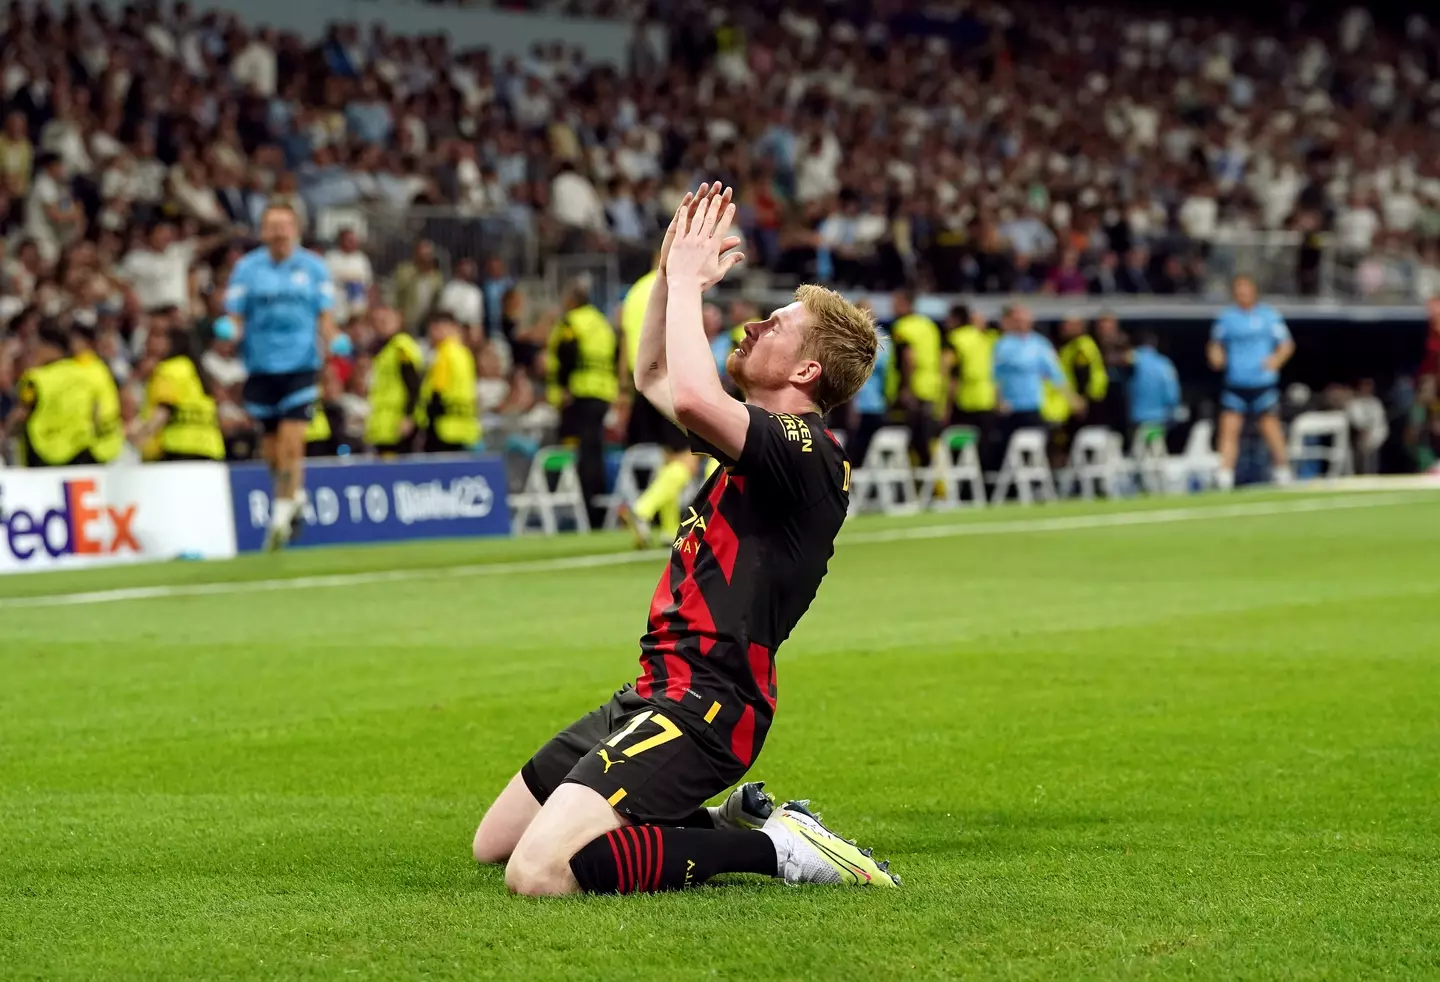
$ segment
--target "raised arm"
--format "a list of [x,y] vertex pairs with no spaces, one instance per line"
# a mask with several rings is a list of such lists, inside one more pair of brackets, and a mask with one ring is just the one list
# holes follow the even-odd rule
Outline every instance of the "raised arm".
[[703,327],[703,292],[715,284],[744,257],[738,253],[724,254],[739,242],[727,234],[735,212],[728,187],[722,195],[711,195],[705,209],[675,235],[666,266],[669,283],[664,331],[668,382],[675,421],[733,459],[739,459],[751,418],[747,409],[724,390]]
[[685,195],[664,237],[659,254],[657,275],[646,304],[634,366],[630,366],[635,389],[669,419],[676,419],[668,379],[666,343],[666,318],[669,290],[669,280],[666,267],[671,247],[678,230],[687,228],[694,215],[708,203],[709,197],[723,193],[717,181],[716,185],[702,184],[697,192]]

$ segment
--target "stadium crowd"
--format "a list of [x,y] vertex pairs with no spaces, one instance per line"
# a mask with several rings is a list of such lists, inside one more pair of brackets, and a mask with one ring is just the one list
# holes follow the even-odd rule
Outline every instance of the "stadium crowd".
[[[1421,17],[1384,31],[1358,8],[1331,24],[1296,23],[1278,31],[1208,18],[1165,20],[1097,6],[977,3],[944,20],[900,0],[864,4],[800,2],[771,17],[765,5],[649,4],[648,15],[669,27],[665,58],[638,38],[624,70],[588,65],[581,50],[540,44],[525,59],[452,49],[448,41],[341,23],[318,45],[229,15],[141,2],[114,16],[102,7],[11,4],[4,23],[0,121],[0,410],[12,407],[42,324],[79,328],[112,372],[126,419],[143,413],[144,388],[162,351],[146,339],[184,330],[216,400],[232,455],[244,455],[252,429],[240,403],[234,343],[215,328],[230,267],[253,242],[261,213],[276,203],[294,209],[334,276],[347,343],[331,357],[323,387],[337,435],[361,432],[370,362],[392,321],[418,335],[437,310],[458,320],[476,357],[480,411],[545,417],[542,349],[560,311],[539,309],[488,244],[507,235],[535,245],[530,254],[614,252],[627,282],[647,269],[653,244],[681,194],[704,176],[737,186],[749,264],[781,281],[804,278],[850,286],[1018,294],[1191,294],[1211,291],[1231,273],[1228,244],[1262,231],[1299,233],[1287,284],[1300,294],[1318,291],[1324,254],[1344,260],[1358,292],[1419,298],[1440,291],[1440,157],[1425,151],[1440,117],[1440,38]],[[350,206],[397,214],[421,204],[450,206],[475,232],[443,250],[422,239],[394,269],[375,270],[360,235],[324,218]],[[584,12],[636,16],[637,3],[585,5]]]

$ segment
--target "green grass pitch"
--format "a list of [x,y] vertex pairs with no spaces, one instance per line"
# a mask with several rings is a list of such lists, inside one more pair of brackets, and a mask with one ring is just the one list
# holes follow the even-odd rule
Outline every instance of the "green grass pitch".
[[[659,560],[622,556],[618,537],[431,544],[0,579],[0,979],[629,979],[1154,978],[1417,979],[1440,973],[1440,496],[1418,494],[1365,497],[1267,496],[858,521],[847,529],[817,602],[779,657],[779,716],[755,771],[779,796],[812,798],[829,823],[892,861],[906,885],[896,892],[801,888],[740,876],[682,895],[530,901],[507,896],[499,869],[474,867],[469,840],[486,804],[538,744],[628,680]],[[36,607],[36,596],[98,590],[86,603]],[[597,553],[591,566],[549,558]],[[301,576],[288,590],[262,581]],[[121,602],[102,592],[139,589]]]

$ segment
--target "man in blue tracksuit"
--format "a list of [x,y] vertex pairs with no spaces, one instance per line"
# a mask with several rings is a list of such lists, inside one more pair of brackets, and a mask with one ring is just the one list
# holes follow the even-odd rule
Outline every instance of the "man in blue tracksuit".
[[997,410],[1000,414],[1003,447],[1017,430],[1024,428],[1044,428],[1045,424],[1040,412],[1044,394],[1043,382],[1047,380],[1065,393],[1073,405],[1079,402],[1060,366],[1056,351],[1048,339],[1034,331],[1032,313],[1023,305],[1013,305],[1002,312],[1003,336],[996,342],[993,353],[993,368],[997,390]]
[[893,353],[888,330],[883,327],[876,327],[879,338],[878,356],[872,373],[851,402],[848,424],[849,436],[847,455],[856,467],[863,466],[866,452],[873,436],[885,424],[885,415],[888,409],[885,385]]
[[322,363],[322,343],[326,348],[337,333],[329,312],[334,305],[335,291],[327,267],[319,255],[299,247],[299,224],[295,212],[285,205],[271,205],[262,216],[261,237],[265,244],[242,257],[231,273],[226,296],[226,310],[242,338],[241,353],[249,374],[242,393],[247,413],[264,427],[263,454],[271,470],[273,488],[266,548],[274,551],[289,542],[303,521],[305,498],[303,471],[307,429],[319,397],[317,375]]
[[1257,285],[1247,276],[1237,276],[1233,284],[1234,304],[1222,311],[1213,328],[1206,354],[1213,369],[1225,372],[1217,444],[1221,465],[1216,484],[1223,490],[1233,487],[1235,463],[1244,422],[1253,419],[1272,456],[1275,483],[1288,483],[1291,475],[1285,441],[1279,418],[1279,371],[1295,352],[1295,346],[1283,318],[1273,307],[1258,302]]
[[1157,340],[1153,331],[1140,334],[1138,346],[1133,353],[1128,387],[1129,403],[1129,417],[1133,432],[1158,427],[1160,434],[1169,425],[1180,402],[1180,389],[1177,371],[1172,361],[1157,350]]

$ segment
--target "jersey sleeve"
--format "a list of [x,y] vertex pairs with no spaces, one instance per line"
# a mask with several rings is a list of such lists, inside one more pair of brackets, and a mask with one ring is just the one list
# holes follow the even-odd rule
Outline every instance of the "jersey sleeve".
[[248,303],[247,305],[248,294],[251,287],[247,264],[242,260],[232,270],[224,299],[224,308],[226,312],[243,318],[247,316]]
[[1271,328],[1273,340],[1277,347],[1286,343],[1291,342],[1292,338],[1291,333],[1283,317],[1277,311],[1273,316]]
[[1210,335],[1210,340],[1215,343],[1224,344],[1227,339],[1227,318],[1223,315],[1213,323]]
[[790,503],[802,503],[815,499],[831,482],[829,457],[822,442],[830,439],[822,432],[816,432],[808,421],[801,417],[772,413],[754,406],[747,406],[750,421],[740,459],[734,463],[733,473],[757,482],[766,492]]
[[1046,340],[1041,349],[1041,364],[1042,374],[1054,385],[1059,388],[1068,388],[1069,382],[1060,365],[1058,356],[1053,346]]

